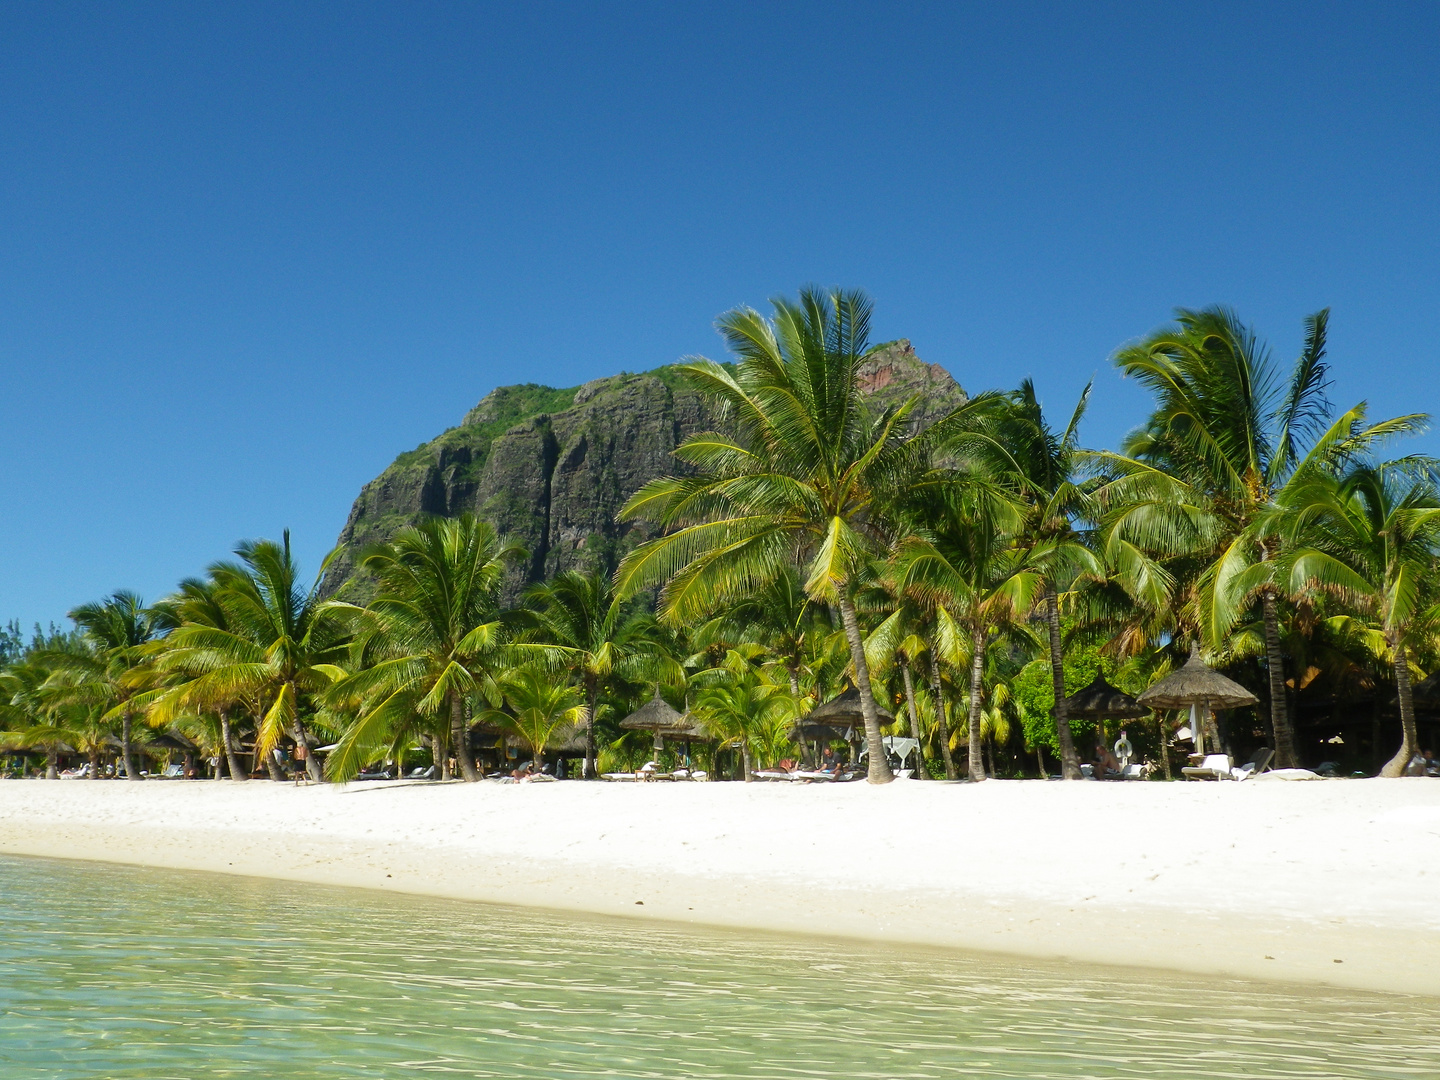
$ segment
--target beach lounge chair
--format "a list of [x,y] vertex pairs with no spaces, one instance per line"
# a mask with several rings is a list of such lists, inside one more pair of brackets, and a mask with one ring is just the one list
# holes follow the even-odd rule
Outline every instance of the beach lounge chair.
[[1197,766],[1188,766],[1183,768],[1182,772],[1186,779],[1204,781],[1226,779],[1232,778],[1232,770],[1233,766],[1229,756],[1225,754],[1210,754],[1205,756],[1201,764]]
[[1232,770],[1232,777],[1237,780],[1247,780],[1259,775],[1268,769],[1274,756],[1274,751],[1268,747],[1262,747],[1255,755],[1251,762],[1247,763]]

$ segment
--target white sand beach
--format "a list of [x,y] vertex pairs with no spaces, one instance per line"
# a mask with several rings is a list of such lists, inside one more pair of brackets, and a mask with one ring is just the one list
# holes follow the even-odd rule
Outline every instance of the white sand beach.
[[1440,995],[1440,782],[1421,779],[1188,784],[1015,782],[810,786],[767,784],[390,784],[302,787],[264,783],[0,781],[0,852],[223,872],[615,915],[1171,969]]

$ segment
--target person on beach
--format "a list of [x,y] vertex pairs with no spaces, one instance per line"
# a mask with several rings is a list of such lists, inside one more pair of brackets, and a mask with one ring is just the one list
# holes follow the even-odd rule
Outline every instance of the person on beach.
[[1109,747],[1105,744],[1103,734],[1097,738],[1096,749],[1096,758],[1094,766],[1096,778],[1103,779],[1110,776],[1119,776],[1122,771],[1119,761]]

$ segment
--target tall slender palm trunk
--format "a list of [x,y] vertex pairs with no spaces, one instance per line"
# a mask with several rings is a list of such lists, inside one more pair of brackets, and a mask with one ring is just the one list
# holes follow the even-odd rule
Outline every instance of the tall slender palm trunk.
[[874,700],[854,603],[841,587],[839,605],[855,671],[856,687],[859,693],[868,748],[867,781],[873,784],[886,784],[894,779],[884,749],[878,719],[878,711]]
[[[797,725],[801,718],[799,714],[800,691],[799,676],[795,668],[787,665],[787,672],[792,699],[795,704]],[[809,741],[801,734],[799,740],[801,764],[807,768],[811,767]]]
[[1401,777],[1418,749],[1418,739],[1413,702],[1413,692],[1408,665],[1408,653],[1404,643],[1396,643],[1394,647],[1394,669],[1402,728],[1402,744],[1399,750],[1382,769],[1380,775],[1384,777]]
[[908,658],[902,658],[900,662],[912,737],[917,743],[915,754],[915,779],[928,779],[924,764],[923,754],[921,750],[921,736],[911,668]]
[[988,779],[982,756],[981,731],[981,694],[985,647],[987,635],[986,627],[981,623],[971,628],[971,648],[972,652],[968,728],[968,760],[970,779],[977,781]]
[[101,754],[99,744],[93,744],[88,754],[90,769],[89,778],[93,780],[97,780],[102,778],[101,761]]
[[463,703],[459,695],[453,692],[449,693],[451,742],[454,747],[461,774],[466,782],[475,782],[482,779],[476,766],[474,753],[471,746]]
[[1282,655],[1280,645],[1276,599],[1273,593],[1266,591],[1262,596],[1262,606],[1270,698],[1271,725],[1275,751],[1276,767],[1289,768],[1298,766],[1294,743],[1294,736],[1288,713]]
[[132,745],[132,714],[127,710],[122,713],[122,761],[127,780],[133,780],[138,781],[143,779],[135,767]]
[[1060,615],[1058,605],[1058,596],[1054,586],[1047,582],[1045,586],[1045,597],[1049,635],[1050,662],[1054,700],[1053,712],[1061,754],[1062,775],[1065,780],[1082,780],[1083,776],[1069,721],[1067,697],[1065,693]]
[[585,723],[586,731],[585,754],[583,769],[583,779],[594,780],[598,778],[597,759],[597,749],[595,735],[595,717],[598,706],[598,683],[595,677],[587,674],[585,681],[587,702]]
[[449,758],[448,749],[444,740],[437,734],[431,734],[427,740],[432,754],[432,764],[434,771],[434,780],[441,781],[450,779]]
[[233,781],[241,782],[248,779],[248,773],[241,765],[240,756],[234,744],[228,710],[221,710],[219,714],[221,730],[221,736],[229,769],[230,777]]
[[930,672],[935,714],[941,746],[942,759],[947,780],[953,781],[959,778],[950,744],[950,731],[946,716],[942,676],[938,659],[938,644],[932,640],[930,648]]

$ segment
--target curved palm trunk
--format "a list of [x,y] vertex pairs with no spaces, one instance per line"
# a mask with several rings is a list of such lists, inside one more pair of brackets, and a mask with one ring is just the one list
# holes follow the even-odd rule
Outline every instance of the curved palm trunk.
[[248,773],[243,768],[240,761],[240,756],[234,744],[228,710],[221,710],[219,714],[221,729],[221,735],[231,780],[242,782],[248,779]]
[[302,723],[297,716],[292,725],[292,737],[295,741],[297,746],[305,746],[305,767],[307,776],[310,781],[317,783],[322,782],[323,778],[318,760],[315,756]]
[[1295,767],[1299,764],[1294,747],[1294,736],[1288,713],[1283,668],[1283,660],[1280,645],[1276,599],[1268,590],[1262,596],[1262,606],[1269,686],[1272,735],[1275,751],[1276,767],[1285,768]]
[[902,658],[900,662],[912,737],[917,743],[915,767],[915,779],[928,779],[924,764],[923,754],[920,749],[921,737],[911,669],[908,659]]
[[97,780],[102,778],[101,769],[101,752],[98,744],[93,744],[89,752],[90,779]]
[[292,737],[298,746],[305,746],[305,766],[308,778],[312,782],[319,783],[324,781],[320,765],[314,754],[299,712],[299,697],[298,688],[291,682],[289,688],[292,702],[294,703],[295,713],[292,723]]
[[1068,702],[1065,694],[1060,619],[1057,593],[1053,586],[1047,582],[1045,588],[1045,596],[1049,634],[1050,662],[1054,700],[1053,712],[1061,754],[1062,775],[1065,780],[1083,780],[1079,756],[1075,746],[1068,716]]
[[958,775],[950,745],[950,731],[946,716],[942,677],[937,657],[938,649],[932,641],[930,667],[932,694],[946,779],[951,781],[958,780]]
[[854,603],[841,589],[839,604],[854,667],[869,751],[867,763],[867,781],[874,784],[890,783],[895,778],[886,759],[878,718],[878,713],[873,695]]
[[1413,705],[1413,694],[1408,664],[1408,654],[1404,644],[1397,644],[1394,649],[1394,668],[1402,729],[1402,744],[1400,749],[1382,769],[1380,775],[1384,777],[1401,777],[1418,749],[1418,738]]
[[450,712],[451,742],[454,747],[461,774],[466,782],[475,782],[482,779],[477,769],[465,719],[463,703],[458,694],[450,693]]
[[128,710],[122,713],[122,761],[127,780],[138,781],[142,779],[135,767],[132,746],[132,715]]
[[598,684],[593,675],[587,675],[585,681],[587,698],[585,759],[583,769],[583,779],[593,780],[598,778],[597,757],[594,722],[598,703]]
[[981,733],[981,693],[986,635],[986,628],[981,624],[972,628],[971,642],[972,652],[968,730],[968,759],[970,779],[983,782],[987,777],[982,755]]

